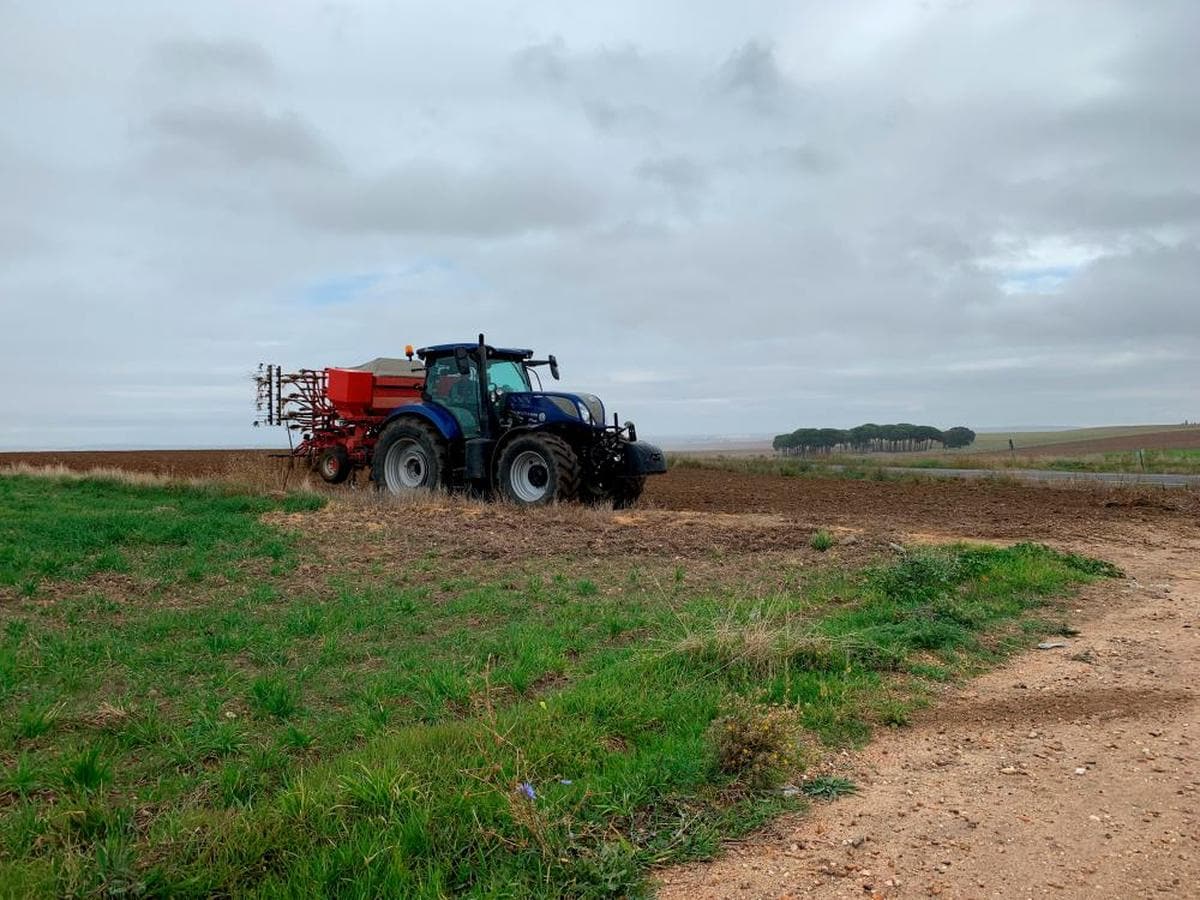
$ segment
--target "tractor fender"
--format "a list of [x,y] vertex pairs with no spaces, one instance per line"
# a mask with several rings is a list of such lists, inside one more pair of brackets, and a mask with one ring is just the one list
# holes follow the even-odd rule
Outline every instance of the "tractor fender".
[[394,421],[404,416],[412,416],[420,418],[428,422],[449,442],[460,440],[462,436],[461,427],[451,413],[441,407],[424,403],[415,403],[397,407],[384,423],[384,427]]
[[624,450],[626,475],[633,477],[667,473],[668,468],[666,457],[662,450],[655,445],[640,441],[626,442]]

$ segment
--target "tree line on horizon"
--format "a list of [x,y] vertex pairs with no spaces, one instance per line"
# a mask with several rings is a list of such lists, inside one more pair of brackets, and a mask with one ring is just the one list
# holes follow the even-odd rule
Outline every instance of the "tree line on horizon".
[[936,443],[947,449],[966,447],[974,442],[977,434],[968,427],[958,426],[944,431],[931,426],[906,423],[878,425],[873,423],[867,423],[850,429],[820,428],[800,428],[790,433],[778,435],[773,439],[773,449],[784,455],[805,455],[813,453],[850,452],[904,452],[928,450]]

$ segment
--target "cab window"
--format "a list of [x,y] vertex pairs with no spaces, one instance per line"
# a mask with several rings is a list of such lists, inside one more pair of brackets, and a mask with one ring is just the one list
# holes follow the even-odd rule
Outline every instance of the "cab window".
[[457,420],[466,438],[475,437],[480,434],[480,419],[478,369],[476,360],[470,359],[470,374],[461,374],[458,370],[457,363],[453,356],[446,356],[438,359],[428,366],[426,374],[426,392],[434,402],[446,408]]
[[487,368],[489,387],[494,390],[508,392],[524,392],[529,390],[529,386],[523,365],[511,360],[489,360]]

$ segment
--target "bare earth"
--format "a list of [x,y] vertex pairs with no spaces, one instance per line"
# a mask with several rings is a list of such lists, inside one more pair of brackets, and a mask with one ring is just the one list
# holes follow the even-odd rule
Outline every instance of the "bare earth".
[[1093,586],[1078,599],[1075,622],[1082,634],[1065,640],[1068,648],[1031,652],[951,693],[920,716],[913,727],[885,734],[839,765],[861,786],[859,795],[815,806],[805,815],[781,819],[707,864],[678,867],[660,872],[662,898],[899,897],[1200,897],[1200,597],[1200,541],[1159,534],[1140,544],[1076,540],[1073,548],[1115,561],[1131,576],[1128,580]]
[[1200,449],[1200,428],[1166,430],[1161,432],[1148,432],[1058,443],[1039,446],[1021,447],[1019,452],[1024,455],[1040,455],[1062,457],[1146,449]]

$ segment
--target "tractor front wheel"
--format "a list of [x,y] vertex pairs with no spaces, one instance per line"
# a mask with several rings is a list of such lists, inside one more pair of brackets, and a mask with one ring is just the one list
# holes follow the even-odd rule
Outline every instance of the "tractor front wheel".
[[431,426],[422,421],[409,418],[393,422],[384,429],[376,445],[372,460],[372,476],[377,488],[398,496],[420,491],[434,491],[444,487],[447,470],[447,452],[444,442]]
[[645,485],[645,476],[638,476],[634,477],[622,477],[617,479],[613,494],[613,509],[625,509],[634,505],[638,500],[643,492]]
[[580,467],[577,456],[568,443],[555,435],[538,433],[516,437],[502,449],[497,468],[497,483],[503,497],[519,506],[536,506],[575,500],[579,492]]
[[320,455],[317,461],[316,468],[318,473],[325,482],[332,484],[340,484],[346,481],[352,470],[348,452],[344,446],[336,445],[325,449]]

